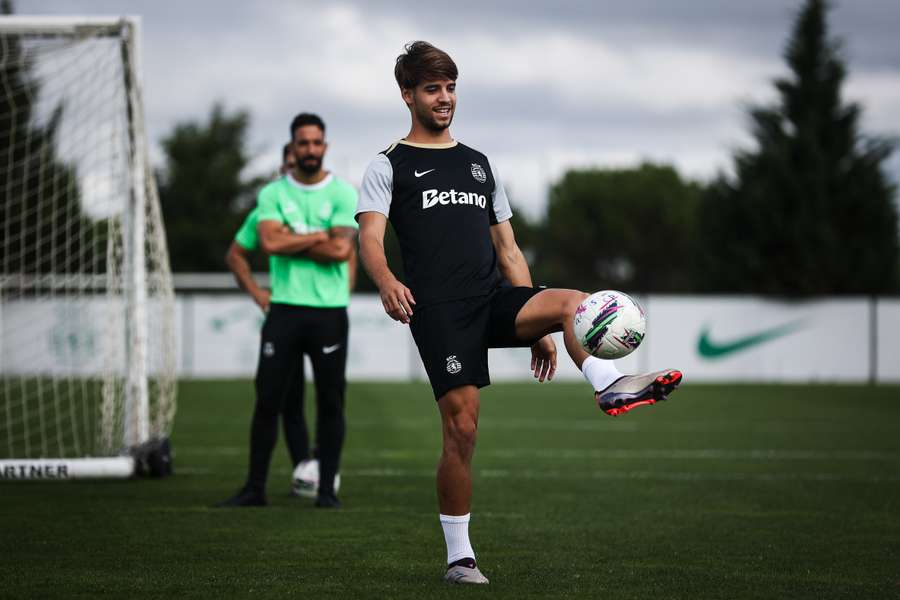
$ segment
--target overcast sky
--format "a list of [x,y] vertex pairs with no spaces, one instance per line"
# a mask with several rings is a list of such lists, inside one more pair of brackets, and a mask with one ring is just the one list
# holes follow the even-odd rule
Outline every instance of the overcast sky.
[[[142,61],[146,118],[155,161],[161,160],[157,144],[178,122],[206,119],[213,103],[220,100],[229,110],[246,109],[251,114],[250,149],[254,157],[252,172],[269,172],[278,164],[290,120],[299,111],[316,111],[326,120],[330,145],[327,166],[357,185],[370,158],[408,132],[409,117],[392,76],[394,60],[408,40],[425,39],[451,53],[459,68],[457,113],[451,130],[455,138],[486,153],[502,173],[515,207],[533,216],[543,213],[548,185],[567,168],[575,166],[631,166],[644,159],[675,164],[684,175],[704,180],[729,167],[731,150],[748,145],[746,104],[773,100],[772,79],[786,73],[781,54],[800,0],[612,0],[539,2],[454,0],[330,2],[202,0],[15,0],[16,14],[138,15],[142,17]],[[830,16],[831,32],[842,39],[850,73],[845,96],[863,104],[865,133],[900,136],[900,0],[835,0]],[[894,156],[888,169],[900,181],[900,157]]]

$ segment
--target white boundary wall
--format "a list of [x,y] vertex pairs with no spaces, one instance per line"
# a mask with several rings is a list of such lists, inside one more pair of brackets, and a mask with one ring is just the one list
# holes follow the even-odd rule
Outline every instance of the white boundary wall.
[[[671,367],[682,368],[688,381],[805,382],[865,382],[900,383],[900,299],[836,298],[802,302],[783,302],[750,297],[674,296],[649,295],[640,298],[648,312],[648,334],[641,348],[618,365],[623,372]],[[61,301],[6,303],[1,319],[0,374],[97,374],[104,349],[97,324],[102,322],[101,304],[86,300],[68,304]],[[263,315],[246,296],[235,294],[219,295],[185,294],[177,296],[179,342],[178,375],[184,378],[218,378],[253,377]],[[426,380],[408,328],[387,318],[377,296],[355,295],[350,308],[351,332],[348,377],[353,380]],[[493,381],[529,379],[530,352],[526,349],[491,350],[490,361]],[[27,341],[16,339],[12,321],[26,318],[42,325],[37,333],[31,328],[31,342],[45,345],[39,359],[17,360],[16,346]],[[560,379],[580,379],[580,373],[569,363],[559,338]],[[700,344],[705,331],[707,344]]]
[[874,380],[880,382],[900,382],[900,299],[890,301],[879,301],[877,305],[876,318],[872,328],[876,330],[876,372]]

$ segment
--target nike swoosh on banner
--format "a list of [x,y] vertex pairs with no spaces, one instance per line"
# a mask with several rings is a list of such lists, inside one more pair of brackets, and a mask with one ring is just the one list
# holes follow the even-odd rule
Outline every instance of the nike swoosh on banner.
[[414,172],[415,177],[418,178],[423,176],[435,170],[436,169],[431,169],[420,173],[416,169]]
[[335,344],[337,345],[321,347],[323,348],[322,349],[323,354],[330,354],[334,352],[338,349],[340,348],[341,344]]
[[712,342],[709,337],[710,326],[704,326],[697,343],[697,350],[701,357],[708,359],[719,359],[754,346],[762,344],[793,333],[803,326],[802,320],[769,329],[724,343]]

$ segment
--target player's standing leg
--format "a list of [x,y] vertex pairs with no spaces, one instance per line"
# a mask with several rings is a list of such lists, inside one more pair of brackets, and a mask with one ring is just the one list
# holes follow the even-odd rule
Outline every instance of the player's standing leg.
[[271,456],[277,440],[278,421],[289,380],[283,373],[293,371],[300,351],[295,342],[297,323],[292,307],[273,303],[268,313],[262,330],[259,360],[255,382],[256,400],[251,424],[249,469],[245,485],[238,493],[218,505],[222,507],[253,506],[265,506],[267,502],[265,490]]
[[317,417],[316,435],[319,457],[319,485],[316,506],[323,508],[339,508],[341,504],[337,497],[335,489],[335,479],[338,473],[346,427],[344,411],[345,401],[347,349],[349,326],[347,311],[343,308],[305,309],[315,312],[315,330],[310,331],[305,349],[311,359],[316,389]]
[[277,304],[273,304],[262,331],[262,349],[255,382],[257,401],[251,428],[251,440],[250,471],[247,484],[251,488],[264,492],[272,453],[277,439],[277,411],[273,419],[273,405],[280,410],[291,379],[284,374],[292,372],[300,355],[296,342],[296,329],[298,324],[294,314],[295,308]]
[[309,436],[305,419],[304,406],[305,384],[305,364],[301,356],[295,369],[287,377],[288,383],[282,407],[282,421],[285,439],[292,465],[295,468],[300,462],[310,458]]
[[448,569],[445,578],[453,583],[487,583],[488,581],[477,568],[475,554],[469,539],[468,530],[470,518],[472,490],[471,473],[471,463],[475,448],[480,402],[478,388],[472,384],[451,389],[439,399],[438,405],[442,421],[443,447],[437,471],[437,490],[440,512],[440,520],[445,537]]
[[291,382],[286,393],[282,413],[282,421],[289,454],[293,470],[292,483],[290,495],[302,497],[315,497],[318,487],[319,474],[318,449],[314,444],[310,450],[310,441],[305,414],[305,359],[300,355],[296,374],[289,375]]

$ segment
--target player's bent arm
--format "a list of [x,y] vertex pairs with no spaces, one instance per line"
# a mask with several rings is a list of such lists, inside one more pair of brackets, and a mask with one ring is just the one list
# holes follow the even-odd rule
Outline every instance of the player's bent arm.
[[351,227],[333,227],[330,231],[330,237],[325,241],[317,243],[305,251],[304,255],[319,262],[341,262],[348,261],[351,257],[353,253],[354,239],[356,235],[356,230]]
[[407,324],[415,301],[410,290],[400,282],[389,269],[387,262],[383,243],[387,220],[386,216],[378,212],[372,211],[359,214],[359,239],[360,259],[369,276],[378,288],[385,311],[393,319]]
[[248,259],[248,251],[233,240],[226,254],[225,259],[226,264],[233,274],[240,288],[247,292],[263,310],[267,310],[269,304],[270,292],[259,287],[253,276]]
[[491,239],[498,257],[498,267],[502,275],[514,286],[524,286],[529,287],[533,285],[527,262],[516,242],[513,230],[509,220],[490,226]]
[[363,266],[375,285],[380,289],[397,279],[390,270],[388,266],[383,244],[387,220],[385,216],[377,212],[367,212],[359,214],[359,244],[360,256]]
[[323,231],[306,234],[296,234],[285,230],[282,223],[272,220],[261,220],[257,225],[261,249],[266,253],[272,255],[292,255],[306,250],[315,245],[328,239],[328,233]]

